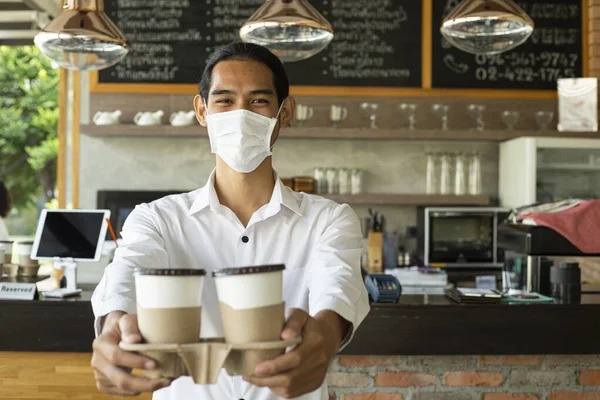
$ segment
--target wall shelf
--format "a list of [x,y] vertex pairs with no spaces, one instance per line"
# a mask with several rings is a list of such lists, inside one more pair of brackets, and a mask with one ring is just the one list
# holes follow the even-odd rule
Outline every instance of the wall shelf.
[[[466,130],[450,130],[446,131],[438,130],[379,129],[357,128],[303,127],[293,127],[282,130],[280,137],[292,139],[345,139],[368,140],[455,140],[478,141],[502,141],[524,136],[533,137],[600,138],[600,132],[560,132],[551,130],[547,131],[517,130],[513,131],[501,130],[491,130],[482,132]],[[183,127],[175,127],[170,125],[138,126],[134,124],[125,124],[104,126],[90,125],[81,125],[80,130],[82,134],[90,136],[121,137],[207,137],[207,130],[197,124]]]
[[335,201],[339,203],[347,203],[351,205],[401,205],[414,206],[418,205],[431,206],[485,206],[490,204],[490,198],[486,195],[467,195],[463,196],[447,195],[402,194],[372,194],[350,195],[328,195],[324,194],[319,196],[321,196]]
[[539,170],[547,170],[558,171],[562,170],[579,171],[595,171],[600,172],[600,164],[592,165],[594,164],[579,164],[557,163],[553,163],[551,164],[539,164],[537,168]]

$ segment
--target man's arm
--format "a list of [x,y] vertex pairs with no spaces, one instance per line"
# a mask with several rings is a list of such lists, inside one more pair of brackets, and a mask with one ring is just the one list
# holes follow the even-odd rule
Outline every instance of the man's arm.
[[343,335],[338,351],[349,343],[355,330],[364,319],[369,311],[368,295],[361,274],[361,257],[363,252],[362,235],[359,219],[351,208],[347,205],[341,205],[336,207],[330,222],[318,241],[308,266],[306,282],[309,292],[309,309],[310,315],[318,319],[319,314],[327,310],[331,311],[340,316]]
[[165,268],[168,264],[168,259],[160,232],[152,210],[146,203],[135,208],[128,217],[121,233],[124,243],[116,249],[113,262],[106,268],[102,279],[95,290],[91,300],[94,314],[96,318],[95,323],[96,337],[100,334],[104,317],[114,311],[120,311],[129,314],[136,314],[134,268],[139,267],[149,268],[158,267]]
[[170,384],[170,380],[160,379],[150,379],[131,375],[131,369],[156,369],[156,363],[149,358],[121,350],[118,345],[120,341],[135,343],[141,342],[142,338],[138,330],[135,299],[135,286],[133,271],[136,266],[149,268],[168,265],[164,244],[150,209],[146,204],[138,207],[129,216],[122,233],[125,244],[117,249],[114,260],[106,269],[102,280],[96,289],[92,298],[93,311],[96,317],[95,328],[97,337],[93,343],[93,353],[91,362],[94,372],[98,389],[103,392],[110,394],[130,396],[145,392],[151,392]]
[[289,339],[299,335],[303,335],[303,342],[292,351],[273,360],[259,364],[254,372],[261,377],[244,378],[255,385],[270,388],[272,392],[285,398],[295,397],[314,391],[322,385],[332,359],[344,345],[348,343],[355,329],[365,317],[369,309],[368,298],[360,270],[360,260],[362,251],[360,223],[354,212],[347,206],[338,206],[333,214],[332,221],[318,240],[307,271],[307,284],[309,291],[309,302],[310,314],[298,309],[293,310],[282,333],[282,339]]
[[351,327],[351,324],[336,313],[330,310],[323,310],[313,318],[322,323],[328,333],[328,336],[332,338],[333,345],[332,348],[332,352],[334,355],[338,353],[344,338],[346,338]]

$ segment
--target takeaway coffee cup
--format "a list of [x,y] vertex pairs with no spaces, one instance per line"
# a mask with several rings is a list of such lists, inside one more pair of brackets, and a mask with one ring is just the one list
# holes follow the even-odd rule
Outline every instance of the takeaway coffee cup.
[[266,265],[262,266],[223,269],[212,272],[215,279],[226,342],[234,344],[240,344],[267,341],[279,341],[284,322],[284,307],[282,293],[284,265]]
[[138,321],[138,326],[145,343],[160,343],[181,344],[199,342],[201,319],[201,297],[205,271],[201,269],[140,269],[135,269],[135,279]]
[[0,241],[0,246],[4,246],[4,259],[3,257],[4,264],[10,264],[11,262],[12,257],[13,241]]
[[19,265],[24,266],[37,266],[39,261],[31,259],[31,254],[33,247],[33,242],[19,242],[17,245],[17,249],[19,256]]

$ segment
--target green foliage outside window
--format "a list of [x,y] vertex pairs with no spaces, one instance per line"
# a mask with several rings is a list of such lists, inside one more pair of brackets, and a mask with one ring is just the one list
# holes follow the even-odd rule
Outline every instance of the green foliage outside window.
[[25,214],[37,213],[39,206],[51,201],[56,195],[56,162],[58,154],[58,139],[57,135],[58,115],[58,89],[59,71],[51,65],[50,61],[40,53],[35,46],[22,46],[16,47],[0,46],[0,179],[5,181],[12,195],[15,214],[21,214],[25,220],[31,220],[32,216],[26,217]]

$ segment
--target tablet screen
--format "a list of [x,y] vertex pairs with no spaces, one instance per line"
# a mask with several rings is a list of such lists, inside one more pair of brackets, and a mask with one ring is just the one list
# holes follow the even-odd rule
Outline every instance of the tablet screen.
[[93,260],[95,257],[100,236],[102,231],[105,215],[103,212],[76,212],[54,211],[48,210],[42,229],[37,250],[37,257],[55,257]]

